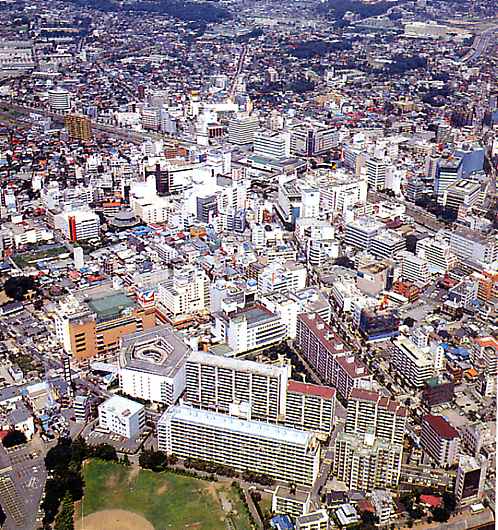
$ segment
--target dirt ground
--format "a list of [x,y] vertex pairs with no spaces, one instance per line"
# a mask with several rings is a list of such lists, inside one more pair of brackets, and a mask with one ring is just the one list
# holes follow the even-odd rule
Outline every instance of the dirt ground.
[[76,521],[75,530],[154,530],[154,527],[142,516],[132,512],[117,509],[115,510],[103,510],[86,516],[81,520]]

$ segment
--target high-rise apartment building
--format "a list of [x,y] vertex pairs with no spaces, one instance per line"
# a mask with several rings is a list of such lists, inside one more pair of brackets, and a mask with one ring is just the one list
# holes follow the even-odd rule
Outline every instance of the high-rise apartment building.
[[329,433],[332,431],[335,412],[335,404],[336,388],[323,386],[312,384],[308,384],[290,380],[288,384],[286,398],[286,403],[285,424],[290,427],[307,430]]
[[199,352],[193,352],[187,360],[186,367],[186,385],[185,402],[193,406],[249,419],[276,422],[283,422],[286,414],[286,397],[288,380],[290,375],[290,366],[275,366]]
[[370,491],[375,488],[396,488],[400,478],[403,447],[407,413],[405,408],[400,406],[395,402],[375,392],[359,389],[353,389],[348,400],[347,416],[344,432],[339,434],[336,440],[334,456],[333,470],[338,479],[345,482],[350,488]]
[[422,448],[438,466],[445,468],[451,467],[455,462],[457,458],[459,449],[459,433],[444,417],[429,414],[424,416],[422,420],[421,443]]
[[408,338],[400,336],[393,340],[394,348],[391,363],[392,368],[401,379],[410,387],[421,389],[425,386],[426,382],[434,376],[436,370],[437,360],[430,355],[425,349],[420,348]]
[[244,420],[224,414],[183,406],[174,406],[167,410],[158,421],[158,449],[181,458],[196,458],[232,467],[241,474],[247,470],[268,475],[276,480],[295,483],[299,485],[312,486],[319,472],[320,447],[315,437],[311,432],[297,430],[265,422]]
[[91,120],[86,116],[78,114],[67,114],[64,119],[64,124],[70,138],[85,141],[89,141],[92,137]]
[[345,432],[356,434],[362,436],[368,433],[373,433],[376,437],[392,443],[399,444],[403,443],[406,428],[407,414],[407,409],[396,402],[374,391],[356,388],[351,391],[348,402]]

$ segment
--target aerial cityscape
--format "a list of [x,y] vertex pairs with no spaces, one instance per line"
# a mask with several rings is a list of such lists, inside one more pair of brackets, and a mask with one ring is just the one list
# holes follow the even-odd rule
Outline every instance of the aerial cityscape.
[[495,529],[496,498],[496,405],[498,345],[498,11],[491,0],[0,0],[0,527],[9,530],[313,530]]

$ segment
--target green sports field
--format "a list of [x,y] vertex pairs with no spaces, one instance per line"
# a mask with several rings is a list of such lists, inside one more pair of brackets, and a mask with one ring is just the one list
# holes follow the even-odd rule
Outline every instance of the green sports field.
[[235,530],[250,530],[251,526],[241,503],[230,483],[215,483],[167,472],[157,473],[115,463],[96,460],[90,460],[84,464],[85,493],[77,517],[82,518],[98,511],[118,509],[134,512],[144,517],[153,525],[155,530],[164,530],[184,528],[200,528],[204,530],[219,530],[226,527],[225,519],[229,518]]

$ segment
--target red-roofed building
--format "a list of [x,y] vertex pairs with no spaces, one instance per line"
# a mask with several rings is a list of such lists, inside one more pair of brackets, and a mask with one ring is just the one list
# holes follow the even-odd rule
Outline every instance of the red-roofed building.
[[337,355],[343,355],[348,352],[341,338],[331,330],[330,326],[323,320],[321,316],[315,313],[307,314],[303,313],[298,316],[297,323],[297,331],[295,344],[297,348],[311,366],[326,383],[333,383],[333,358]]
[[390,443],[403,444],[406,426],[407,410],[395,401],[388,398],[377,392],[358,388],[353,388],[350,394],[348,402],[345,432],[349,433],[353,433],[363,436],[368,433],[373,433],[377,438]]
[[291,380],[288,383],[286,405],[286,425],[290,427],[315,431],[330,433],[332,429],[335,412],[335,398],[336,392],[335,388],[324,386],[303,383]]
[[440,466],[445,468],[449,467],[455,463],[458,455],[459,445],[459,434],[457,430],[446,421],[444,417],[429,414],[424,416],[422,421],[421,444],[422,449]]
[[428,507],[432,508],[441,507],[443,503],[442,498],[438,496],[430,495],[420,495],[420,502]]

